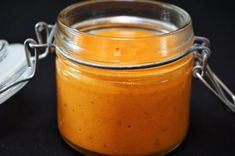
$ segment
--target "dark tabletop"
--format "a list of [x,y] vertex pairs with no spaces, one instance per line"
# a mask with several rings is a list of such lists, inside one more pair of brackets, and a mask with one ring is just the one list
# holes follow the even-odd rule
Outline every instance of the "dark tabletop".
[[[0,156],[29,156],[27,155],[40,156],[46,155],[55,156],[74,156],[79,154],[66,145],[61,138],[58,132],[56,114],[56,95],[54,54],[51,55],[40,62],[39,73],[29,84],[18,93],[0,106]],[[168,156],[235,156],[235,116],[225,111],[220,101],[214,96],[198,81],[194,79],[191,106],[191,115],[189,132],[187,137],[181,146]],[[183,8],[189,12],[193,19],[195,34],[208,37],[211,41],[213,54],[209,62],[221,79],[225,81],[230,88],[235,92],[235,45],[235,9],[232,1],[200,0],[168,0],[173,3]],[[39,21],[45,21],[53,24],[59,11],[68,5],[76,2],[79,0],[1,0],[0,5],[0,38],[4,38],[10,42],[22,42],[29,37],[34,37],[33,26]]]

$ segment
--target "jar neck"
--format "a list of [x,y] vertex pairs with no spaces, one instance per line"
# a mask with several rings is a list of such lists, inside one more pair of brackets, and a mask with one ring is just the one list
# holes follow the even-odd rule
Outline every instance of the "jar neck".
[[[62,11],[59,15],[57,25],[56,43],[61,50],[69,54],[72,58],[81,60],[93,64],[100,64],[114,66],[126,66],[139,65],[154,62],[160,62],[178,55],[191,47],[194,41],[194,37],[191,20],[188,14],[180,8],[169,4],[165,5],[158,2],[137,0],[135,1],[126,1],[122,0],[118,1],[113,1],[101,0],[101,1],[85,3],[79,3],[71,6]],[[124,29],[132,31],[146,31],[151,32],[147,35],[141,36],[117,36],[117,33],[106,35],[97,32],[102,31],[104,32],[115,29],[120,32],[120,29]],[[126,3],[132,4],[130,9],[132,13],[124,15],[116,10],[126,10]],[[109,10],[110,6],[110,3],[116,3],[117,8],[113,7],[113,11]],[[92,14],[92,17],[80,18],[86,14]],[[100,12],[103,14],[96,17],[95,12]],[[143,11],[143,15],[139,15],[137,12]],[[85,13],[81,11],[85,9],[87,10]],[[135,9],[136,13],[133,13]],[[121,50],[121,52],[116,53]]]

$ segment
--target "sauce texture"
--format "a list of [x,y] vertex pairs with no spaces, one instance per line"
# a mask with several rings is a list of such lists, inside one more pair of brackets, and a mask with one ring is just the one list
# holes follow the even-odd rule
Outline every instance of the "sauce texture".
[[[193,63],[192,54],[170,64],[154,68],[133,70],[110,70],[87,67],[72,63],[58,53],[56,64],[57,68],[58,114],[58,126],[61,134],[67,142],[76,148],[81,148],[90,151],[105,155],[120,155],[131,156],[157,154],[161,155],[168,152],[180,144],[186,135],[188,127],[189,113],[189,105],[191,90],[191,72]],[[121,38],[116,40],[109,39],[95,42],[89,38],[78,38],[74,39],[86,50],[84,53],[76,52],[79,57],[115,64],[132,64],[156,61],[160,61],[175,54],[180,52],[180,49],[174,49],[170,52],[172,46],[177,39],[167,39],[161,40],[162,36],[153,32],[139,29],[119,28],[112,28],[93,31],[94,35],[106,37]],[[140,38],[136,40],[129,40],[129,38]],[[153,40],[150,36],[155,36]]]

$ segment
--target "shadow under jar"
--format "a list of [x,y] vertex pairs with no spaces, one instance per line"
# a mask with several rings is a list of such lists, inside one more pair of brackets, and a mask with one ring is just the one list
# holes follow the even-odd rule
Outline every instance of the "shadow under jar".
[[190,16],[183,10],[173,5],[153,1],[135,0],[100,0],[74,4],[66,8],[59,14],[57,24],[57,31],[55,35],[55,40],[57,47],[56,71],[57,75],[58,109],[58,126],[61,134],[65,141],[75,149],[86,155],[163,155],[175,149],[185,138],[188,128],[192,70],[194,62],[193,54],[189,54],[179,59],[163,65],[152,67],[147,65],[156,62],[160,63],[182,54],[193,45],[194,37]]

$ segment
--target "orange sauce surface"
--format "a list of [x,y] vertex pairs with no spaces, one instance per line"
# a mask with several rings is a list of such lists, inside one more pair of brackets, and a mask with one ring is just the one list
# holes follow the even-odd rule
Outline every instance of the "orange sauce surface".
[[[182,142],[187,132],[189,113],[189,104],[191,89],[191,73],[193,61],[191,55],[173,63],[159,67],[147,69],[131,70],[107,70],[82,66],[68,61],[58,53],[56,64],[57,68],[58,106],[58,124],[60,132],[64,139],[77,148],[81,148],[101,154],[108,155],[130,155],[137,156],[141,155],[158,154],[160,155],[169,151]],[[122,42],[118,40],[108,40],[102,43],[94,42],[87,38],[82,40],[77,38],[77,42],[84,46],[87,52],[79,55],[85,58],[93,58],[97,60],[108,61],[113,63],[132,62],[130,63],[147,62],[163,59],[167,53],[159,53],[159,49],[161,43],[156,42],[147,37],[155,35],[153,32],[135,29],[116,28],[92,32],[97,35],[111,37],[146,37],[141,40]],[[167,40],[167,48],[170,48],[175,40]]]

